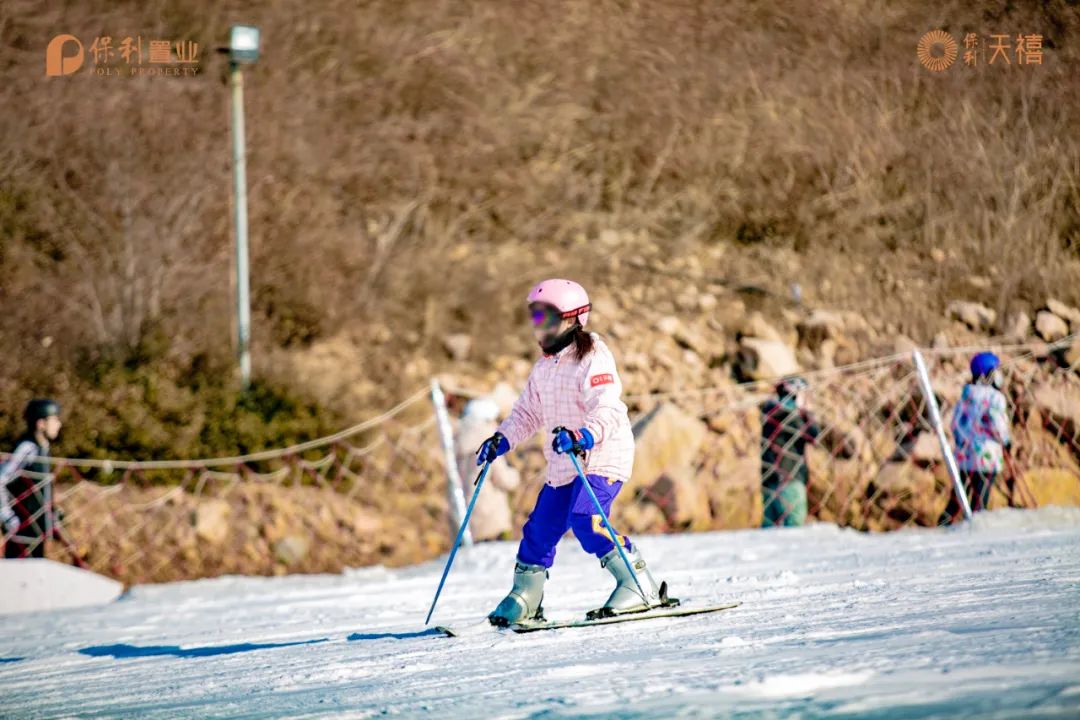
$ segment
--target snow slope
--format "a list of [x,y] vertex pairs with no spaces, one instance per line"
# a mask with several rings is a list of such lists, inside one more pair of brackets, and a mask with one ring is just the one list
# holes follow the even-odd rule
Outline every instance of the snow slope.
[[[443,562],[395,571],[372,567],[338,576],[234,578],[135,588],[125,599],[106,607],[0,618],[0,716],[7,718],[72,717],[368,717],[385,715],[469,718],[664,717],[1080,717],[1080,511],[1047,509],[1035,512],[1001,511],[980,516],[973,528],[866,535],[829,526],[646,538],[640,542],[651,562],[689,604],[742,600],[743,607],[712,616],[520,635],[492,631],[461,639],[437,638],[421,626]],[[465,625],[483,617],[508,589],[514,545],[492,543],[459,555],[433,622]],[[545,602],[549,616],[572,616],[605,599],[611,580],[569,537],[563,542]]]

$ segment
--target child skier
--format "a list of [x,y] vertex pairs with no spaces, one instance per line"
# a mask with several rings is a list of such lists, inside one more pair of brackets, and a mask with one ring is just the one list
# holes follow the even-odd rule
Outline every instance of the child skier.
[[629,572],[567,453],[582,455],[582,468],[605,513],[632,472],[634,442],[626,406],[621,400],[621,383],[612,353],[598,335],[585,331],[591,305],[583,286],[571,281],[551,278],[534,287],[527,299],[535,336],[544,354],[532,368],[525,388],[508,417],[478,451],[477,465],[493,461],[544,427],[553,431],[554,441],[544,451],[548,466],[545,484],[524,527],[515,566],[512,590],[489,616],[492,625],[505,626],[528,620],[542,620],[543,588],[560,538],[571,528],[584,550],[596,556],[616,580],[616,586],[604,606],[589,616],[606,616],[643,611],[664,603],[667,587],[658,587],[638,549],[624,536],[617,536],[633,566],[641,591]]
[[[991,491],[1002,471],[1004,462],[1003,449],[1010,446],[1009,417],[1006,398],[1000,390],[1003,384],[999,358],[993,352],[981,352],[973,357],[970,363],[971,382],[964,386],[961,397],[953,412],[951,427],[956,448],[955,456],[972,511],[976,513],[987,508]],[[957,522],[961,515],[960,503],[953,492],[940,524]]]

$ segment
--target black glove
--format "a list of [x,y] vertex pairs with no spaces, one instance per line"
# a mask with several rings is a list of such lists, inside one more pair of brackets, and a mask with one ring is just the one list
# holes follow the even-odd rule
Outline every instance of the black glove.
[[500,456],[510,451],[510,446],[508,441],[502,433],[497,432],[482,443],[477,453],[477,466],[492,462]]

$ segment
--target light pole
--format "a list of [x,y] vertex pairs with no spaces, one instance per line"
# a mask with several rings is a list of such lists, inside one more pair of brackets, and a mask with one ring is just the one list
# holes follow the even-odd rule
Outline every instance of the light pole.
[[231,27],[229,49],[232,104],[232,123],[236,246],[238,354],[240,367],[242,389],[247,390],[250,383],[251,368],[250,349],[250,307],[246,176],[246,147],[244,123],[242,66],[255,63],[259,55],[259,29],[253,26],[236,25]]

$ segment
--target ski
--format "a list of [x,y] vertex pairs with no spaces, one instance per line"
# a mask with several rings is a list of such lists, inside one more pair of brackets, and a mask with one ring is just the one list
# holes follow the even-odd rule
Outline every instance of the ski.
[[735,608],[739,606],[740,602],[704,607],[677,607],[651,610],[642,612],[590,619],[539,622],[535,623],[523,623],[510,626],[510,630],[516,633],[525,633],[546,630],[551,630],[571,628],[579,628],[664,618],[684,617],[712,613]]
[[494,626],[485,618],[484,620],[467,625],[457,627],[443,626],[437,626],[435,629],[448,637],[462,638],[486,635],[499,632],[500,628]]
[[[593,619],[557,620],[513,624],[506,629],[518,634],[547,630],[591,627],[611,624],[667,618],[685,617],[713,613],[735,608],[741,605],[741,601],[727,604],[703,607],[675,607],[649,610],[649,611]],[[503,630],[492,626],[486,621],[457,628],[440,626],[435,628],[449,637],[470,637]]]

